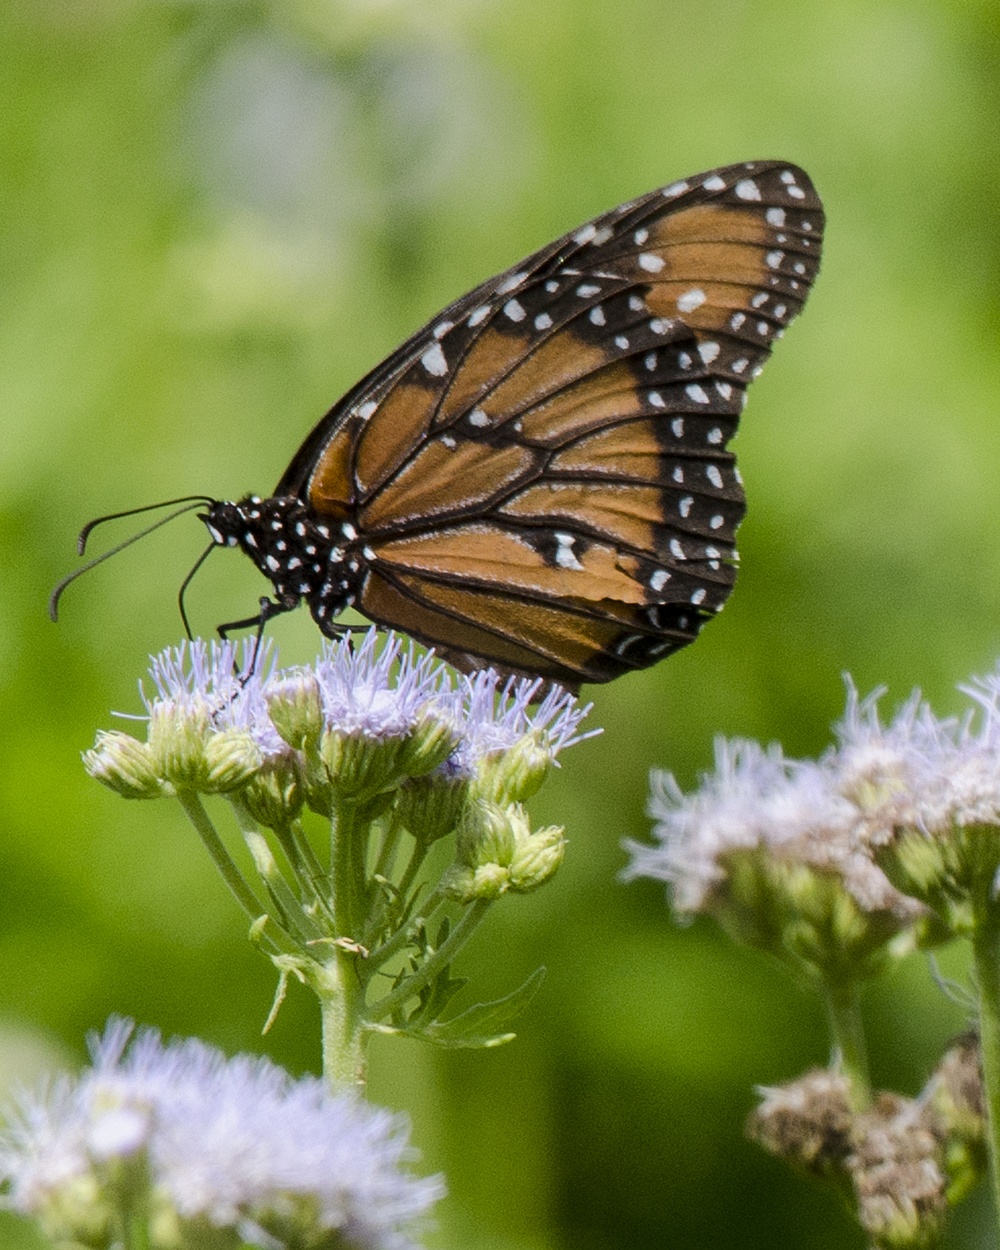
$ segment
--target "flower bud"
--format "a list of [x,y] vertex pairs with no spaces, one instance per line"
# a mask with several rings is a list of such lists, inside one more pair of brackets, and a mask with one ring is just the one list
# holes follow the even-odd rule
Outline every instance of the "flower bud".
[[241,786],[252,777],[261,764],[261,753],[251,735],[243,730],[223,730],[210,735],[205,744],[205,791],[211,793],[223,793]]
[[417,840],[428,844],[450,834],[459,824],[469,797],[470,787],[468,780],[461,777],[449,777],[434,773],[430,775],[409,779],[400,788],[398,796],[398,813],[403,824]]
[[148,740],[158,772],[169,783],[178,789],[203,790],[207,782],[208,768],[205,752],[206,742],[213,729],[206,705],[190,703],[182,704],[166,701],[153,705],[150,716]]
[[268,686],[266,698],[269,716],[275,728],[284,741],[297,750],[308,746],[318,744],[323,730],[323,712],[318,682],[312,674],[302,672]]
[[480,799],[466,807],[457,835],[456,859],[459,864],[475,869],[486,864],[495,864],[505,869],[509,868],[515,849],[515,833],[509,812],[490,802]]
[[241,797],[252,817],[263,826],[273,829],[282,828],[298,817],[303,803],[303,796],[296,756],[290,751],[286,756],[268,758],[255,772],[241,791]]
[[428,705],[420,713],[412,731],[406,740],[399,762],[401,774],[412,778],[427,774],[444,762],[454,750],[458,740],[455,728],[450,718]]
[[163,796],[164,791],[156,770],[153,754],[148,745],[125,733],[114,731],[100,731],[97,735],[94,747],[83,754],[84,766],[91,776],[128,798],[154,798]]
[[540,744],[536,734],[530,733],[524,735],[509,748],[486,755],[479,762],[477,770],[477,788],[481,796],[497,803],[523,802],[538,791],[552,767],[552,754]]
[[375,738],[362,733],[347,733],[334,729],[323,733],[320,745],[320,754],[333,790],[351,797],[375,794],[389,786],[400,777],[399,762],[403,751],[404,739],[395,737]]
[[445,895],[464,905],[479,900],[495,899],[504,893],[509,883],[507,870],[494,862],[474,868],[456,865],[446,874],[441,887]]
[[509,867],[510,888],[518,892],[526,892],[536,889],[552,877],[562,862],[566,844],[563,828],[555,826],[546,827],[531,833],[524,821],[524,834],[515,833],[515,851]]

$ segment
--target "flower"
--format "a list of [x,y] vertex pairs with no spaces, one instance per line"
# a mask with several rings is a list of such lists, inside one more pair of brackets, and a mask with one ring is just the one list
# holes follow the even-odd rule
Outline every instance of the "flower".
[[151,1247],[185,1246],[185,1232],[204,1224],[234,1233],[233,1244],[267,1245],[304,1244],[367,1250],[409,1250],[424,1219],[444,1190],[440,1177],[417,1178],[404,1166],[412,1157],[403,1121],[348,1094],[333,1095],[317,1077],[294,1079],[266,1059],[241,1055],[233,1059],[195,1039],[163,1042],[157,1032],[143,1029],[128,1046],[132,1024],[112,1019],[101,1038],[91,1039],[93,1066],[76,1079],[64,1077],[34,1095],[22,1095],[9,1127],[0,1138],[0,1179],[15,1210],[35,1216],[53,1239],[104,1240],[124,1197],[134,1212],[139,1185],[149,1210]]

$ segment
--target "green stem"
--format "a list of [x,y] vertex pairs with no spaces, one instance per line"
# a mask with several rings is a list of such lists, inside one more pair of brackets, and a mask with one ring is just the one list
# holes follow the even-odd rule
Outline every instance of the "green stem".
[[834,1051],[839,1060],[841,1070],[849,1080],[854,1110],[862,1110],[871,1105],[872,1093],[865,1035],[860,1010],[858,987],[854,982],[846,985],[827,987],[826,1004]]
[[[196,793],[192,791],[181,790],[176,793],[178,799],[236,900],[251,920],[255,922],[268,913],[256,896],[232,859]],[[297,947],[289,942],[287,934],[273,920],[262,935],[262,944],[274,951],[295,951]],[[276,941],[275,934],[281,939]]]
[[995,919],[983,908],[978,910],[972,941],[976,979],[979,991],[979,1030],[987,1116],[987,1144],[990,1160],[990,1173],[994,1202],[995,1218],[1000,1222],[1000,928]]
[[374,971],[406,947],[410,941],[414,926],[429,919],[447,899],[444,893],[436,889],[428,898],[418,917],[412,921],[405,921],[386,942],[370,951],[367,962],[370,969]]
[[442,945],[410,976],[404,979],[398,987],[382,999],[372,1005],[368,1014],[371,1022],[383,1019],[418,993],[453,960],[470,938],[495,900],[491,899],[478,899],[465,907],[464,912]]
[[335,957],[328,963],[314,967],[309,976],[321,1003],[323,1070],[327,1083],[334,1092],[364,1087],[366,1078],[365,1031],[363,1016],[363,989],[357,977],[356,956],[337,950]]

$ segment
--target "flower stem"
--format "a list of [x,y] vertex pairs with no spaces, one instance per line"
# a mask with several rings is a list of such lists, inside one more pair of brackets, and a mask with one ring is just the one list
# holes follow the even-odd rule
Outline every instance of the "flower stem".
[[858,988],[855,983],[843,985],[827,986],[826,1004],[834,1052],[843,1073],[848,1079],[855,1110],[863,1110],[871,1104],[872,1094],[866,1043],[860,1009]]
[[974,927],[972,942],[976,976],[979,992],[979,1030],[987,1115],[987,1143],[990,1159],[990,1172],[996,1218],[1000,1221],[1000,927],[994,917],[979,912],[978,922]]
[[324,1075],[332,1091],[363,1088],[366,1080],[365,1029],[362,1017],[363,993],[354,964],[354,956],[338,950],[335,957],[326,964],[315,966],[310,973],[310,980],[320,1000],[322,1019],[322,1045]]

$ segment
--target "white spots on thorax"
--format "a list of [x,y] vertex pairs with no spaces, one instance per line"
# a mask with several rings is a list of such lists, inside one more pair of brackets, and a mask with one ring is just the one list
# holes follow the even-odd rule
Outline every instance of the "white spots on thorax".
[[655,408],[660,409],[665,408],[665,401],[658,391],[653,390],[653,391],[648,392],[647,399],[650,405]]
[[653,572],[649,578],[649,585],[651,590],[655,593],[659,593],[670,579],[671,575],[666,569],[658,569]]
[[362,554],[365,559],[370,562],[376,560],[376,552],[369,546],[365,546],[362,550]]
[[589,311],[588,318],[591,323],[597,326],[604,326],[606,323],[606,318],[604,310],[601,305],[596,305]]
[[709,340],[698,345],[698,353],[703,363],[707,365],[711,363],[718,358],[721,349],[719,343],[714,341]]
[[286,568],[291,571],[302,566],[302,562],[300,558],[294,555],[288,562]]
[[468,326],[475,327],[482,323],[492,312],[492,305],[481,305],[470,313],[467,319]]
[[421,355],[421,363],[428,374],[438,377],[446,375],[448,370],[448,364],[440,343],[436,343]]
[[705,468],[705,474],[712,486],[718,489],[722,489],[723,485],[723,480],[721,472],[717,465],[711,464]]
[[553,324],[552,317],[546,312],[542,312],[534,318],[534,326],[536,330],[543,331],[549,329]]
[[690,313],[705,303],[707,298],[704,291],[697,286],[686,291],[679,296],[677,300],[677,306],[679,310],[684,313]]
[[665,266],[666,262],[662,257],[654,253],[647,252],[639,253],[638,260],[638,264],[640,268],[649,273],[659,273]]
[[509,293],[522,285],[528,276],[527,272],[519,271],[515,271],[508,276],[496,289],[496,294],[500,295]]
[[702,187],[709,192],[717,192],[725,189],[726,184],[723,178],[716,174],[705,179],[702,183]]
[[298,537],[304,537],[306,533],[306,527],[302,521],[298,521],[295,526],[295,532]]
[[698,404],[708,404],[710,401],[709,396],[702,386],[696,383],[692,383],[685,387],[685,392],[689,399]]
[[737,183],[734,190],[737,197],[746,201],[761,201],[761,196],[760,190],[756,182],[751,179],[744,179]]
[[599,285],[592,283],[583,283],[578,286],[575,293],[579,298],[584,299],[590,298],[596,295],[600,294],[601,288]]
[[273,554],[268,554],[266,557],[265,562],[269,570],[273,573],[277,573],[281,568],[281,563]]
[[278,540],[275,546],[277,551],[284,553],[287,549],[287,542],[283,540]]
[[690,189],[690,185],[688,181],[682,180],[673,183],[664,188],[662,194],[664,198],[675,198],[684,193]]
[[521,322],[527,315],[523,305],[516,298],[512,298],[505,303],[503,307],[503,312],[508,319],[516,323]]
[[244,540],[247,545],[255,549],[257,548],[258,544],[255,535],[248,531],[244,536]]
[[468,413],[468,421],[470,425],[479,428],[487,427],[490,423],[490,418],[486,412],[480,407],[475,407]]
[[354,526],[349,522],[343,522],[341,525],[341,533],[349,542],[357,537],[357,532]]
[[784,227],[786,223],[786,214],[784,209],[779,207],[770,207],[766,213],[766,219],[769,224],[778,228]]
[[574,535],[562,532],[555,532],[554,536],[558,545],[555,553],[555,562],[559,567],[583,572],[584,567],[578,559],[573,550],[575,539]]

